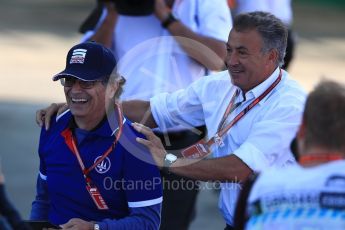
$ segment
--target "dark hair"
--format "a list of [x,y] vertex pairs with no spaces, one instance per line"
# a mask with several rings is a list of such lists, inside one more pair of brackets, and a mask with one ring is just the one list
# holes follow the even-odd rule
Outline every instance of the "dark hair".
[[284,58],[286,50],[287,42],[287,35],[288,33],[287,28],[282,22],[282,21],[273,15],[267,12],[256,11],[256,12],[241,14],[235,17],[233,29],[239,32],[254,29],[262,36],[263,42],[262,52],[265,53],[275,48],[278,51],[279,55],[277,62],[277,65],[281,66],[284,62]]
[[306,127],[305,148],[309,148],[312,146],[318,146],[333,151],[339,151],[345,153],[345,87],[342,85],[332,81],[323,81],[317,85],[317,86],[309,95],[306,102],[305,109],[303,117],[303,121]]

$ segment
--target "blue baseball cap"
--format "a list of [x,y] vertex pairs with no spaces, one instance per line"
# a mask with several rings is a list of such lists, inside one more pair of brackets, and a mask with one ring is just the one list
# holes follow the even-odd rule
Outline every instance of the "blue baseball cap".
[[73,77],[79,79],[83,81],[92,81],[100,79],[106,76],[111,75],[117,63],[115,58],[111,50],[98,43],[94,42],[85,42],[74,46],[70,49],[67,55],[66,62],[66,69],[52,77],[54,82],[62,78]]

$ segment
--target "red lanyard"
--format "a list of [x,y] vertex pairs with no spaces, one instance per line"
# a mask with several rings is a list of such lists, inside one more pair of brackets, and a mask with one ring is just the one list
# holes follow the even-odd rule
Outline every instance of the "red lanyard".
[[82,160],[79,152],[77,146],[75,138],[69,128],[62,133],[64,137],[67,145],[76,157],[81,168],[84,177],[86,182],[86,188],[98,209],[103,210],[109,209],[105,201],[99,191],[97,187],[92,183],[91,179],[88,175],[91,171],[109,155],[114,149],[122,133],[123,123],[124,118],[123,117],[122,112],[119,105],[115,104],[117,109],[119,125],[115,139],[111,146],[108,149],[90,168],[86,168]]
[[[209,146],[216,142],[215,138],[220,138],[232,127],[241,119],[255,106],[265,97],[273,90],[280,81],[282,77],[282,72],[280,68],[280,72],[278,77],[264,92],[251,103],[236,116],[227,126],[220,130],[218,130],[217,134],[207,142]],[[223,117],[222,122],[226,122],[225,121],[227,117],[230,113],[230,109],[228,108],[232,107],[233,102],[230,102],[227,109],[224,114]]]
[[299,160],[299,162],[301,165],[305,165],[310,164],[327,162],[331,161],[340,160],[344,158],[344,157],[342,154],[332,153],[324,154],[314,154],[302,155]]
[[120,137],[122,133],[123,121],[123,117],[122,112],[118,104],[116,104],[117,112],[118,110],[119,125],[118,130],[113,143],[108,149],[102,156],[102,157],[97,160],[91,167],[87,168],[85,168],[84,164],[81,158],[76,144],[75,137],[72,136],[72,141],[71,139],[73,150],[73,152],[75,155],[82,170],[83,174],[86,179],[87,184],[88,183],[90,179],[88,177],[89,172],[91,171],[101,162],[112,152],[116,145],[116,144]]
[[256,105],[266,96],[273,90],[280,81],[282,77],[282,72],[280,68],[280,72],[278,78],[258,97],[243,110],[225,127],[223,128],[225,122],[230,113],[234,111],[238,106],[240,104],[234,105],[235,98],[239,95],[239,90],[235,92],[230,101],[220,123],[218,127],[217,133],[210,140],[206,142],[202,140],[195,144],[186,148],[180,152],[186,158],[198,158],[207,156],[211,152],[210,148],[212,144],[217,143],[221,148],[224,144],[222,138],[222,136],[242,118]]
[[229,115],[230,114],[241,104],[239,103],[234,105],[234,102],[237,97],[240,93],[240,91],[238,88],[235,93],[233,95],[222,118],[222,119],[219,124],[218,127],[217,131],[218,133],[220,129],[223,128],[224,125],[226,120]]

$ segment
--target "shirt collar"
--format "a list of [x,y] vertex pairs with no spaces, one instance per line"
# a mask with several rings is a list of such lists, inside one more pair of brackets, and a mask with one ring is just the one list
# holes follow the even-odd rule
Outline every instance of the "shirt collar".
[[[249,100],[259,97],[262,93],[264,93],[266,89],[268,89],[273,82],[278,78],[280,72],[280,68],[278,66],[273,73],[264,81],[252,89],[247,92],[246,91],[245,98],[243,97],[243,93],[240,94],[240,99],[242,100],[246,99],[246,101]],[[260,104],[264,101],[263,100],[259,102],[261,103]]]
[[[107,137],[113,136],[115,135],[117,130],[119,129],[118,120],[117,118],[113,116],[115,114],[107,114],[99,124],[92,130],[88,132],[88,135],[94,135],[98,136]],[[70,126],[71,130],[75,129],[76,127],[75,121],[74,120],[72,115],[69,124],[69,128]],[[124,116],[122,119],[122,124],[125,124],[126,120],[126,119]],[[109,125],[109,121],[113,121],[113,123]]]

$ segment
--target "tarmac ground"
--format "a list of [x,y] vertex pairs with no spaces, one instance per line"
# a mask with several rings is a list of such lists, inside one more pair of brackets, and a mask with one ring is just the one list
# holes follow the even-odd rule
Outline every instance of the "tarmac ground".
[[[0,113],[0,151],[1,167],[6,177],[6,185],[9,196],[24,218],[28,218],[31,205],[35,192],[35,184],[38,171],[38,165],[37,148],[40,129],[35,122],[35,111],[54,102],[64,101],[63,91],[59,84],[51,81],[51,76],[64,68],[64,61],[65,55],[69,48],[80,40],[77,30],[79,24],[93,7],[93,0],[73,0],[68,1],[54,0],[47,1],[43,0],[0,0],[1,4],[0,13]],[[300,4],[294,3],[294,10],[295,18],[293,27],[297,34],[297,44],[295,57],[289,71],[294,78],[298,80],[308,92],[322,78],[333,79],[344,83],[345,45],[345,9],[333,7]],[[200,192],[198,200],[197,215],[190,229],[223,229],[224,222],[217,208],[218,194],[216,190],[205,189]]]

